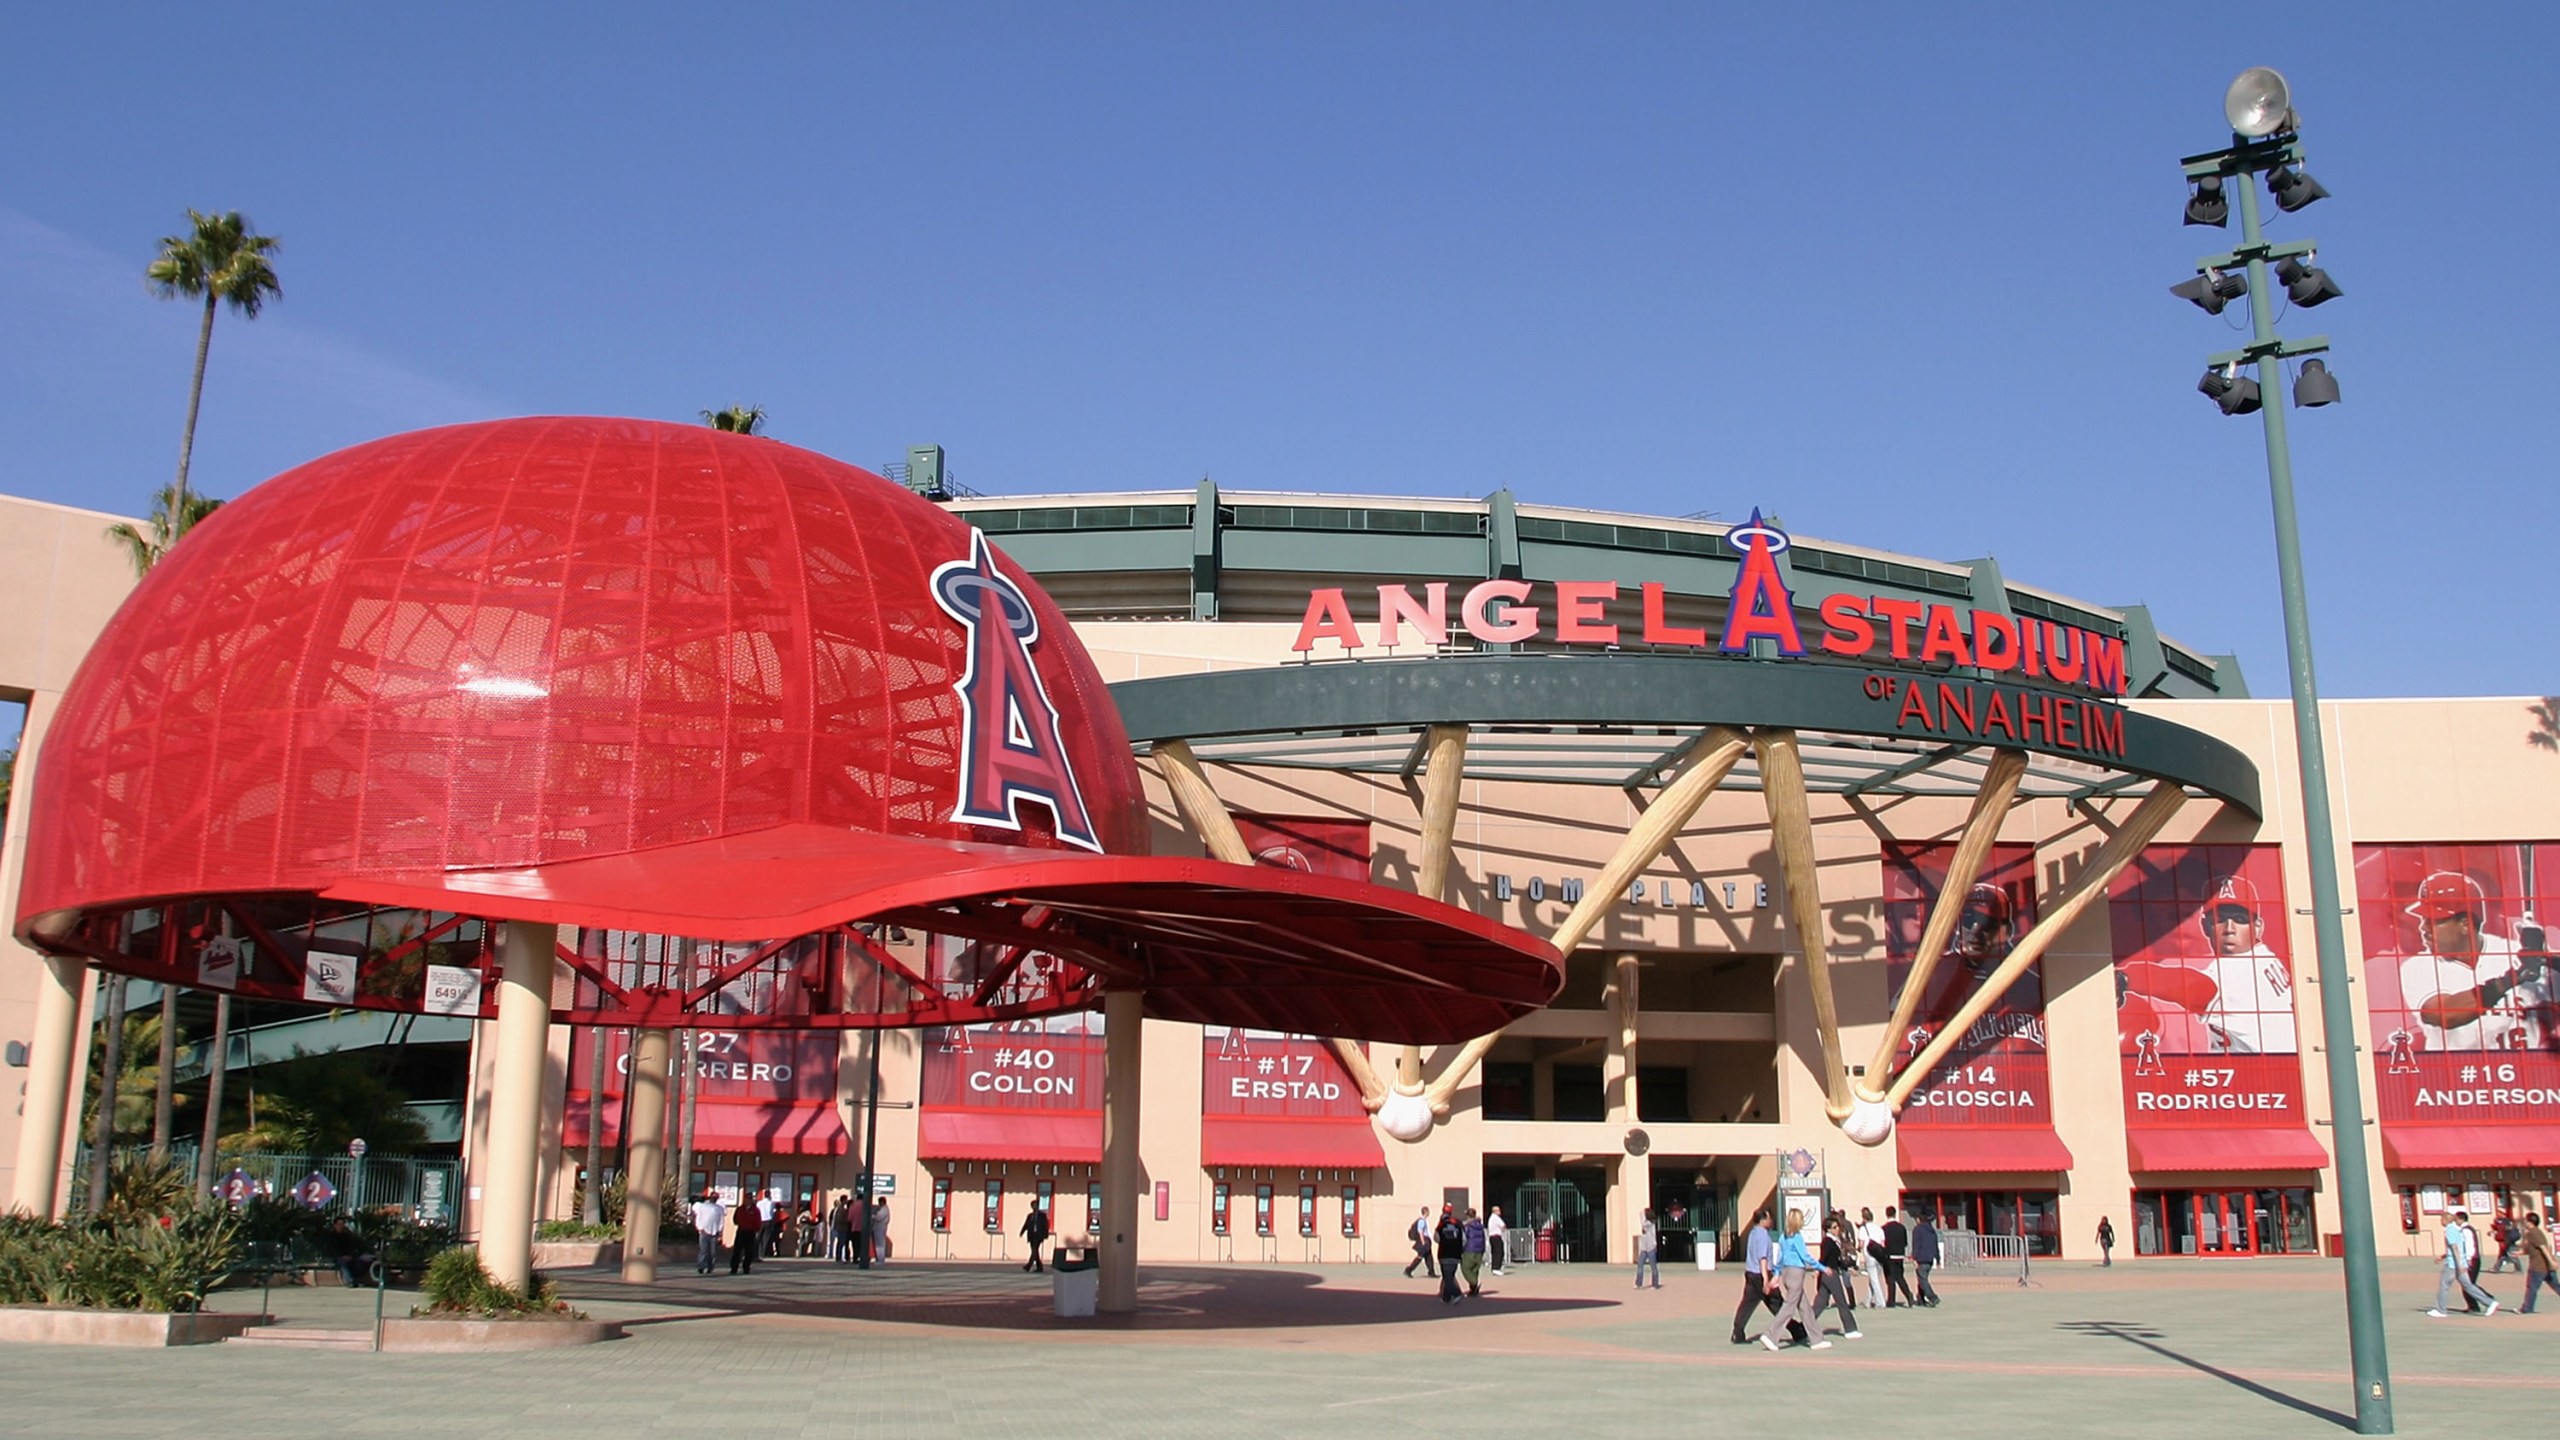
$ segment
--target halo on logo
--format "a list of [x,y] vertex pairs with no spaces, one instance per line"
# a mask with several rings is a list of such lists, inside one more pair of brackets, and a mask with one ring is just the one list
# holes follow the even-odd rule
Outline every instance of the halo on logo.
[[994,595],[1007,627],[1015,635],[1028,638],[1036,635],[1036,619],[1025,596],[1001,574],[979,572],[969,561],[956,561],[938,567],[932,579],[936,595],[945,610],[966,623],[977,623],[985,613],[984,595]]
[[[1760,548],[1773,555],[1788,550],[1792,543],[1785,533],[1764,523],[1761,513],[1756,506],[1748,522],[1727,532],[1726,539],[1738,549]],[[1756,547],[1742,544],[1747,540],[1758,542]]]

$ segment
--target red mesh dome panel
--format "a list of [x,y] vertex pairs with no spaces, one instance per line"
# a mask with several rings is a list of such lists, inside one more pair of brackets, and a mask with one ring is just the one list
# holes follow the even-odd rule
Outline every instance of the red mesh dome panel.
[[[1033,801],[1013,806],[1025,832],[951,821],[966,716],[953,686],[968,668],[967,630],[934,601],[934,569],[971,557],[971,530],[936,506],[875,475],[775,441],[646,421],[540,417],[394,436],[319,459],[257,487],[197,529],[137,590],[82,666],[51,729],[37,780],[22,915],[179,894],[317,889],[363,875],[541,866],[804,823],[913,836],[1055,846],[1052,811]],[[1037,617],[1032,656],[1101,847],[1143,853],[1143,805],[1126,738],[1099,676],[1052,602],[999,557]]]

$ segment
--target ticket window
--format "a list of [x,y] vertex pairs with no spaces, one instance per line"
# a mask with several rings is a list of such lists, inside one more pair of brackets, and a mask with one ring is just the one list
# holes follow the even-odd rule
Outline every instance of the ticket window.
[[1232,1187],[1226,1182],[1214,1183],[1210,1216],[1213,1235],[1225,1236],[1230,1234],[1232,1193]]
[[813,1173],[797,1174],[796,1207],[798,1213],[813,1215],[819,1213],[817,1201],[819,1177]]
[[1036,1184],[1035,1206],[1047,1215],[1052,1233],[1056,1231],[1059,1217],[1056,1210],[1055,1185],[1054,1180],[1041,1180]]
[[930,1224],[933,1231],[939,1233],[948,1233],[951,1227],[951,1211],[952,1183],[949,1177],[935,1177],[932,1183]]
[[1003,1209],[1003,1181],[999,1178],[990,1178],[984,1184],[984,1230],[990,1234],[1000,1234],[1004,1232]]
[[1344,1238],[1359,1238],[1359,1188],[1355,1185],[1344,1185],[1341,1191],[1341,1231]]
[[1312,1239],[1317,1235],[1317,1188],[1313,1183],[1299,1186],[1298,1199],[1298,1232],[1301,1237]]
[[1090,1181],[1086,1188],[1086,1232],[1097,1237],[1103,1232],[1103,1219],[1102,1184],[1098,1181]]
[[1255,1233],[1261,1237],[1272,1237],[1275,1233],[1274,1225],[1275,1189],[1269,1183],[1255,1186],[1254,1205]]

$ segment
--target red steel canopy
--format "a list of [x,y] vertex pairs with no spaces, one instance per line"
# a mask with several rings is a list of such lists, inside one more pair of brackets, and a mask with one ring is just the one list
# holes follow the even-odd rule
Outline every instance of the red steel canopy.
[[1546,942],[1442,904],[1368,884],[1148,854],[1146,798],[1117,708],[1064,615],[1022,570],[958,517],[882,477],[764,438],[648,421],[547,417],[417,431],[326,456],[257,487],[192,531],[136,588],[66,689],[34,784],[20,938],[127,972],[202,988],[394,1011],[485,1014],[498,919],[577,925],[553,1010],[574,1023],[803,1027],[970,1024],[1095,1007],[1106,988],[1143,987],[1156,1015],[1419,1044],[1485,1034],[1549,1000],[1562,964]]
[[2126,1137],[2131,1171],[2138,1173],[2304,1170],[2323,1170],[2329,1163],[2329,1155],[2306,1129],[2282,1127],[2186,1128],[2128,1129]]

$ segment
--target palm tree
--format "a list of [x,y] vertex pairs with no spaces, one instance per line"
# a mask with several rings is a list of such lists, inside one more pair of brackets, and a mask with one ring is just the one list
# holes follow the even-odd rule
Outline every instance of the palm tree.
[[225,302],[246,319],[254,319],[268,299],[281,297],[281,286],[270,259],[282,246],[277,238],[255,234],[251,223],[237,211],[209,215],[189,209],[190,233],[163,237],[159,255],[146,269],[147,284],[160,298],[202,298],[204,309],[174,490],[177,501],[168,508],[173,516],[185,517],[191,452],[216,309]]
[[2547,696],[2527,707],[2535,725],[2526,737],[2530,745],[2547,750],[2560,751],[2560,696]]
[[705,422],[720,431],[745,435],[760,435],[767,415],[763,407],[733,406],[716,411],[706,410],[699,412]]
[[202,495],[187,495],[180,514],[179,487],[174,484],[155,491],[153,512],[141,526],[125,521],[107,527],[105,535],[126,547],[138,576],[146,574],[181,537],[225,503]]

